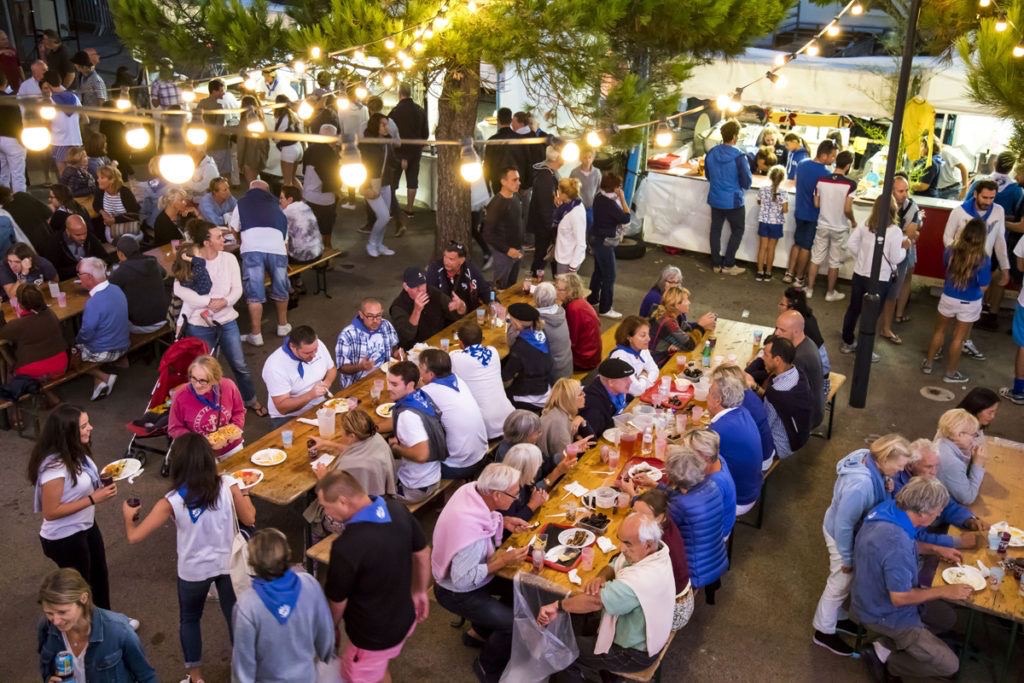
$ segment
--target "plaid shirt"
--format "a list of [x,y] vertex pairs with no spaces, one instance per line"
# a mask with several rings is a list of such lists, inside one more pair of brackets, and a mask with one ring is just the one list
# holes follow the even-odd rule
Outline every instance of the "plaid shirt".
[[360,320],[358,327],[355,321],[339,333],[336,345],[336,364],[339,369],[338,376],[340,387],[345,388],[369,374],[374,370],[360,371],[354,374],[346,374],[340,371],[342,366],[358,362],[362,358],[369,358],[376,368],[388,360],[392,351],[399,343],[398,334],[391,322],[385,319],[375,333],[368,333],[363,327]]
[[168,107],[182,104],[181,97],[181,91],[175,83],[170,81],[156,80],[151,87],[151,100],[155,106]]
[[[780,416],[771,402],[766,397],[764,403],[772,433],[775,446],[775,453],[780,459],[789,457],[792,453],[788,434]],[[799,372],[794,365],[788,370],[770,380],[774,388],[779,391],[790,391],[799,383]]]

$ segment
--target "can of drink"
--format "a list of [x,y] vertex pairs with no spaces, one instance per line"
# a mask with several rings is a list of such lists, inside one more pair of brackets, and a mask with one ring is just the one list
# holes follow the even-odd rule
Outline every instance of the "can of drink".
[[100,479],[100,487],[105,488],[113,484],[114,480],[112,476],[106,475],[101,474]]
[[314,439],[307,439],[306,443],[309,460],[316,460],[319,456],[318,448]]
[[1011,536],[1009,532],[1005,531],[999,534],[999,539],[997,549],[997,553],[1002,556],[1006,555]]
[[65,650],[59,652],[56,656],[54,662],[54,674],[63,681],[72,681],[74,677],[74,659],[71,652]]
[[[129,507],[136,508],[141,508],[141,498],[133,496],[127,499],[127,503]],[[132,519],[133,522],[138,522],[139,518],[139,513],[137,510]]]

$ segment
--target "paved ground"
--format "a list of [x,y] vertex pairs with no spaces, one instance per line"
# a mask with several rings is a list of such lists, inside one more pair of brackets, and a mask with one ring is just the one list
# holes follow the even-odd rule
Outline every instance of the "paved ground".
[[[826,574],[826,557],[819,529],[831,495],[836,460],[863,444],[867,436],[897,430],[912,438],[932,435],[938,414],[950,406],[921,399],[919,389],[937,380],[920,375],[917,366],[933,321],[935,301],[922,290],[916,293],[910,310],[916,319],[899,330],[906,342],[900,348],[881,341],[882,363],[873,367],[870,401],[865,411],[846,407],[847,387],[840,397],[833,440],[817,439],[777,471],[770,484],[767,522],[761,531],[737,525],[733,567],[713,608],[700,603],[692,621],[678,636],[664,666],[665,680],[867,681],[861,662],[838,658],[811,644],[810,620]],[[10,474],[0,480],[0,526],[6,534],[6,560],[0,573],[0,594],[5,595],[4,637],[0,643],[0,681],[36,681],[34,624],[40,614],[34,596],[40,578],[53,567],[42,555],[24,469],[32,443],[7,432],[0,435]],[[135,548],[125,542],[117,505],[107,504],[98,509],[98,521],[105,533],[115,609],[141,619],[142,642],[163,680],[179,680],[182,670],[177,634],[174,535],[170,527]],[[335,269],[329,276],[333,299],[306,296],[291,319],[312,324],[329,345],[349,319],[358,298],[372,293],[387,300],[397,292],[401,268],[422,260],[432,247],[432,216],[419,216],[406,236],[386,240],[399,254],[389,259],[372,260],[362,251],[363,237],[352,232],[363,212],[344,212],[335,242],[352,248],[354,270]],[[671,257],[657,251],[638,261],[621,262],[615,308],[633,312],[663,265],[672,261],[683,268],[686,285],[693,291],[695,313],[712,306],[722,317],[739,318],[746,309],[752,321],[771,324],[783,285],[712,274],[703,259],[689,256]],[[120,456],[128,440],[122,424],[142,413],[155,377],[155,366],[139,363],[120,377],[115,393],[102,403],[88,403],[88,380],[77,381],[62,392],[66,400],[86,407],[95,426],[92,448],[100,465]],[[465,649],[449,623],[451,616],[434,603],[429,621],[419,629],[394,668],[395,681],[472,681],[468,668],[476,652]],[[965,359],[962,366],[974,385],[1003,386],[1012,370],[1012,343],[1005,333],[978,332],[975,340],[990,357],[985,363]],[[229,651],[225,625],[214,605],[203,622],[208,682],[229,680]],[[853,361],[835,352],[844,304],[813,301],[833,356],[834,370],[850,375]],[[257,505],[259,525],[283,528],[298,546],[301,535],[299,511]],[[1006,404],[990,433],[1024,441],[1023,409]],[[148,506],[167,489],[151,459],[145,476],[134,486]],[[277,343],[269,320],[263,321],[268,346],[246,351],[255,374]],[[267,421],[252,417],[245,427],[250,441],[268,428]],[[974,662],[963,680],[988,680],[988,668]],[[984,635],[991,648],[1004,642],[999,630]],[[436,516],[436,509],[423,517],[428,529]]]

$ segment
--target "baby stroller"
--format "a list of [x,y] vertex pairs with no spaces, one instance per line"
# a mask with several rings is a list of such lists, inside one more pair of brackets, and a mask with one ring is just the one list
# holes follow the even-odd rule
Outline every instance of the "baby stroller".
[[[126,457],[135,458],[144,463],[148,453],[164,456],[164,462],[161,470],[162,476],[167,476],[164,470],[170,471],[166,456],[172,440],[167,433],[172,390],[188,382],[188,368],[196,357],[209,353],[209,348],[202,339],[187,337],[178,340],[171,344],[161,357],[159,365],[159,374],[144,415],[140,418],[126,424],[126,428],[132,435],[126,450]],[[161,448],[141,443],[140,439],[163,439],[165,445]]]

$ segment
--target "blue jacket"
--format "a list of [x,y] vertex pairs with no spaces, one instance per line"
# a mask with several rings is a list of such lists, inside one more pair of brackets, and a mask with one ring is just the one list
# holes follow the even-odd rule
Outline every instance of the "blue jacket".
[[686,493],[670,492],[669,513],[683,537],[692,585],[696,589],[714,582],[728,570],[728,559],[723,539],[725,535],[722,514],[722,494],[715,482],[710,477]]
[[721,468],[717,471],[708,475],[708,478],[715,482],[722,494],[723,518],[723,539],[728,537],[735,525],[736,517],[737,497],[736,486],[727,461],[720,457]]
[[735,145],[719,144],[712,148],[705,157],[705,171],[709,185],[708,204],[714,208],[727,210],[743,207],[745,191],[751,187],[752,177],[746,157]]
[[711,423],[710,429],[718,433],[720,437],[720,457],[728,463],[736,489],[736,496],[738,505],[748,505],[757,501],[761,492],[763,452],[760,433],[750,413],[741,405],[725,414],[719,419]]
[[762,461],[768,459],[774,452],[775,448],[774,439],[766,410],[763,401],[754,390],[747,389],[744,393],[743,407],[747,409],[756,424],[760,438],[762,450]]
[[884,478],[877,468],[868,449],[858,449],[841,459],[836,466],[837,475],[832,502],[824,516],[824,529],[835,541],[844,566],[853,566],[854,542],[855,534],[866,514],[873,508],[891,496],[886,495]]
[[90,297],[83,310],[82,324],[76,339],[77,343],[84,345],[89,351],[95,353],[107,351],[124,351],[130,347],[128,307],[127,299],[124,293],[117,285],[109,284],[106,288]]
[[[88,646],[85,659],[85,671],[88,681],[102,681],[106,683],[154,683],[159,680],[155,671],[147,660],[139,639],[128,623],[128,618],[122,614],[94,607]],[[55,673],[55,659],[57,654],[66,649],[63,638],[59,630],[44,619],[38,626],[39,673],[44,682]]]
[[[918,529],[916,537],[918,541],[949,547],[956,547],[955,541],[950,535],[931,531],[931,529],[944,528],[950,525],[962,528],[965,523],[974,517],[970,510],[950,497],[949,502],[931,527],[923,527]],[[894,486],[893,497],[909,482],[913,475],[904,469],[894,477]]]

